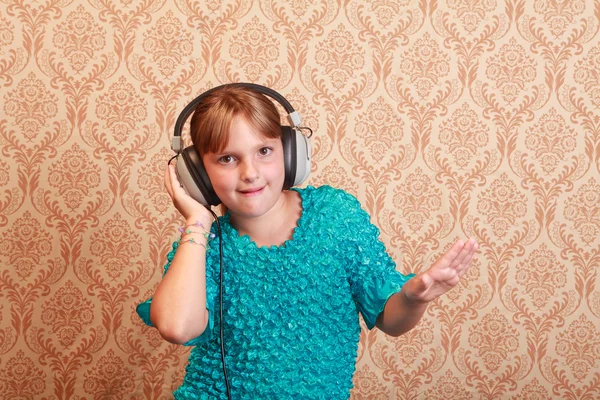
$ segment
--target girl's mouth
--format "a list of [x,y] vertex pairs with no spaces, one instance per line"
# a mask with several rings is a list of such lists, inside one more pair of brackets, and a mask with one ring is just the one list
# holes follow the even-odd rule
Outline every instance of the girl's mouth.
[[249,197],[258,195],[262,193],[264,189],[264,187],[259,187],[261,188],[254,188],[242,190],[238,191],[244,196],[248,196]]

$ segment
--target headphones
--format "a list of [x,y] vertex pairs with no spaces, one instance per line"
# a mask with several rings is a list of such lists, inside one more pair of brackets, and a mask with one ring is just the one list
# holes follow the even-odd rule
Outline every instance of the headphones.
[[[309,140],[312,135],[312,130],[307,127],[300,127],[301,121],[300,115],[282,95],[267,87],[250,83],[230,83],[213,88],[201,94],[185,107],[177,119],[171,144],[172,149],[176,154],[176,170],[179,181],[188,194],[197,201],[207,207],[217,205],[222,202],[215,193],[199,153],[193,145],[182,150],[182,141],[181,136],[183,127],[186,121],[196,108],[198,104],[210,94],[226,87],[243,87],[248,88],[267,96],[278,102],[286,110],[288,121],[293,126],[281,126],[281,135],[284,157],[284,168],[285,174],[283,188],[284,190],[300,184],[308,178],[311,168],[311,159],[312,153]],[[303,129],[310,130],[308,137],[302,133]]]

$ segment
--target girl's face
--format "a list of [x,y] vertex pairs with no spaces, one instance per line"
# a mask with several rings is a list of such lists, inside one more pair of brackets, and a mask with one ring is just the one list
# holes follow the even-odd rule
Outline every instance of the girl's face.
[[205,168],[213,186],[215,192],[232,215],[247,218],[258,217],[266,214],[279,201],[283,201],[282,190],[284,179],[284,164],[282,143],[280,138],[271,139],[264,136],[250,125],[243,116],[236,116],[231,123],[229,141],[224,150],[219,153],[205,153],[202,158]]

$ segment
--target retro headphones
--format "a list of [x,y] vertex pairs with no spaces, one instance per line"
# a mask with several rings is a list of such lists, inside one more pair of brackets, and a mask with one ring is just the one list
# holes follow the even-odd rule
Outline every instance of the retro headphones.
[[[309,139],[312,135],[312,130],[307,127],[300,127],[301,121],[300,115],[283,96],[271,89],[260,85],[249,83],[230,83],[213,88],[201,94],[185,107],[176,121],[171,146],[172,150],[177,153],[176,158],[176,171],[180,182],[188,194],[197,201],[206,206],[213,206],[221,203],[214,190],[204,166],[200,155],[193,145],[182,150],[182,141],[181,136],[183,127],[186,121],[196,108],[198,104],[210,94],[222,88],[236,86],[249,88],[275,100],[285,109],[290,126],[281,126],[281,137],[283,146],[285,175],[283,189],[287,189],[300,184],[308,177],[311,169],[311,148]],[[310,131],[309,136],[303,135],[302,130]]]

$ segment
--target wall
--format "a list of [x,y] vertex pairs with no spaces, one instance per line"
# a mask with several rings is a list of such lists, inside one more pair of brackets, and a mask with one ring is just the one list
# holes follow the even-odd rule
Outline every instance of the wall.
[[458,238],[476,237],[481,247],[478,259],[459,287],[431,305],[420,326],[397,340],[375,331],[362,333],[352,399],[600,399],[600,289],[599,284],[600,232],[600,3],[596,1],[454,0],[343,0],[237,1],[147,0],[1,0],[0,7],[0,397],[8,399],[166,399],[182,379],[188,349],[168,344],[135,317],[135,304],[153,293],[180,220],[163,189],[162,178],[174,122],[184,105],[206,89],[229,81],[250,81],[269,86],[285,94],[315,132],[312,185],[331,184],[355,194],[383,232],[381,236],[403,272],[423,270]]

